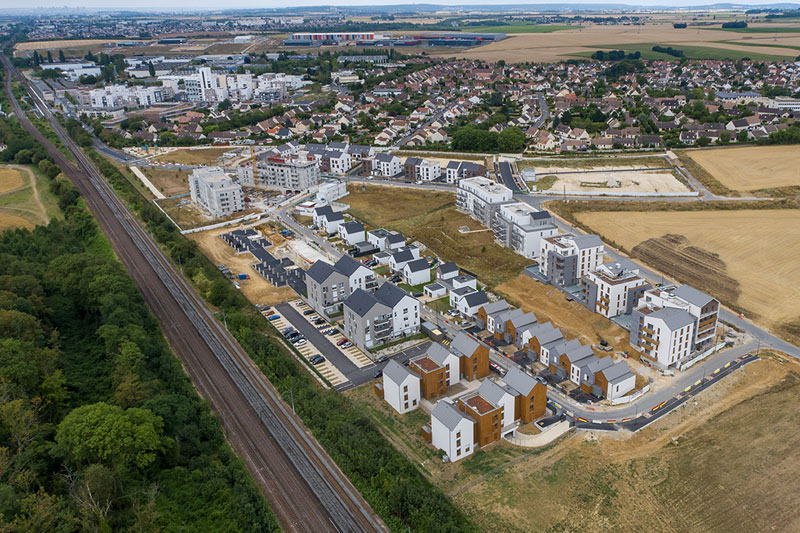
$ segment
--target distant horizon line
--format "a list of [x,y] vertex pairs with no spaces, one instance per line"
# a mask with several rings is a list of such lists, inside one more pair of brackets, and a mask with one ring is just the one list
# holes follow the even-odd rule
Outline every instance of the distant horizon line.
[[[422,2],[417,3],[382,1],[339,5],[311,0],[306,4],[294,5],[290,7],[266,6],[242,6],[221,8],[196,1],[192,7],[180,5],[164,6],[164,4],[139,7],[102,5],[103,1],[111,3],[115,0],[100,0],[96,6],[87,6],[91,1],[82,0],[80,5],[72,5],[72,1],[43,4],[33,6],[0,8],[0,13],[18,13],[42,11],[57,8],[77,12],[112,12],[145,14],[150,13],[206,13],[211,12],[233,14],[238,12],[259,13],[277,13],[316,9],[333,10],[386,11],[386,7],[411,11],[418,8],[423,13],[425,8],[439,8],[443,10],[468,11],[478,9],[485,11],[501,12],[505,9],[543,9],[618,10],[633,9],[677,11],[681,10],[704,9],[744,10],[757,8],[770,9],[800,9],[800,3],[792,2],[716,2],[694,2],[689,0],[684,4],[646,4],[634,2],[609,2],[586,0],[555,2],[535,2],[505,3],[496,4],[466,1],[456,3]],[[233,0],[233,5],[251,0]]]

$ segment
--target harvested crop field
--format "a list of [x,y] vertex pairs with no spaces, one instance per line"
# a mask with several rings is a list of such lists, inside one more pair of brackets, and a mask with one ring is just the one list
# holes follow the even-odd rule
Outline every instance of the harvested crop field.
[[15,168],[7,167],[0,167],[0,193],[6,193],[17,189],[23,186],[25,182],[22,176],[21,171]]
[[647,170],[636,167],[619,166],[610,168],[606,170],[579,170],[574,168],[560,167],[550,167],[537,170],[537,177],[546,178],[553,175],[556,180],[548,179],[549,189],[556,191],[595,193],[599,194],[608,193],[679,193],[690,192],[690,189],[676,178],[671,170]]
[[[454,193],[447,192],[436,192],[410,188],[353,184],[348,187],[349,194],[343,201],[350,205],[349,213],[367,224],[369,229],[380,227],[401,232],[410,241],[419,241],[427,246],[445,261],[454,261],[461,267],[475,274],[482,283],[494,286],[518,275],[531,261],[497,244],[491,231],[467,215],[456,210]],[[471,233],[462,233],[458,230],[462,227],[468,227]]]
[[752,363],[657,422],[634,435],[579,433],[537,454],[513,462],[480,480],[448,491],[459,506],[484,530],[503,532],[578,532],[655,531],[669,533],[748,533],[756,531],[798,531],[800,518],[796,512],[796,496],[800,490],[800,452],[795,444],[800,435],[800,415],[796,407],[800,394],[797,362],[768,360]]
[[[692,27],[684,29],[674,29],[671,22],[636,26],[612,25],[593,25],[549,33],[510,34],[505,40],[466,50],[438,51],[431,55],[497,61],[503,59],[508,62],[540,62],[564,60],[588,52],[611,48],[626,49],[626,45],[647,44],[659,44],[676,47],[684,45],[696,55],[701,53],[705,47],[710,55],[720,55],[713,49],[728,50],[735,54],[742,54],[744,46],[737,45],[738,41],[748,42],[752,35]],[[789,61],[798,54],[791,54],[791,49],[770,48],[765,54],[782,56]],[[751,50],[752,55],[762,52],[758,50]]]
[[800,186],[800,149],[796,146],[787,145],[785,146],[753,146],[717,149],[685,151],[685,154],[702,167],[724,186],[737,191],[747,191],[792,186]]
[[800,324],[800,314],[797,303],[800,298],[800,211],[791,209],[775,210],[747,210],[676,212],[582,212],[575,215],[578,221],[663,273],[712,294],[727,305],[743,310],[751,317],[796,342],[800,339],[800,335],[786,333],[787,324]]

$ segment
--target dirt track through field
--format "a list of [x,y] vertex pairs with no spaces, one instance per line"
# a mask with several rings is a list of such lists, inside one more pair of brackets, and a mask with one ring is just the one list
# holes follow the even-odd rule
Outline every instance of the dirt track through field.
[[[38,190],[34,173],[29,168],[19,165],[6,165],[2,168],[4,176],[0,183],[1,197],[13,195],[30,187],[32,204],[28,203],[24,205],[18,204],[12,204],[0,206],[0,230],[16,227],[22,227],[31,229],[36,225],[48,223],[49,217]],[[16,178],[6,174],[10,171],[15,171]],[[24,177],[27,176],[27,183]]]

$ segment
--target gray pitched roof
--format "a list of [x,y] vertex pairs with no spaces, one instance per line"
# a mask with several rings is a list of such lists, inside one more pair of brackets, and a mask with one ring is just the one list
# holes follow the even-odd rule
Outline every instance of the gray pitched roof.
[[375,299],[393,309],[404,297],[411,296],[405,291],[390,283],[384,283],[374,294]]
[[324,283],[335,270],[333,266],[326,262],[318,259],[306,272],[306,276],[309,277],[318,283]]
[[554,345],[550,351],[560,357],[560,355],[575,350],[581,346],[580,340],[576,339],[572,339],[570,340],[562,340],[558,343]]
[[590,345],[583,345],[575,349],[570,350],[565,354],[570,362],[574,364],[584,359],[595,356]]
[[554,327],[550,321],[537,327],[531,334],[531,335],[537,339],[540,345],[544,345],[563,338],[563,335],[559,329]]
[[387,239],[388,243],[393,244],[400,242],[404,242],[405,241],[405,237],[400,233],[389,233],[387,237]]
[[603,244],[602,240],[596,235],[580,235],[573,238],[574,242],[578,249],[582,249],[599,246],[602,246]]
[[487,316],[497,312],[502,311],[509,308],[511,306],[504,300],[498,300],[498,301],[486,304],[483,308],[486,312]]
[[713,298],[705,293],[694,288],[688,285],[682,285],[674,290],[673,293],[677,296],[696,306],[702,307],[709,303]]
[[535,386],[537,382],[536,379],[524,372],[516,366],[511,366],[506,374],[503,378],[503,381],[509,386],[520,394],[527,396]]
[[388,377],[393,383],[400,384],[410,375],[415,377],[416,375],[395,360],[390,360],[384,368],[383,371],[384,380]]
[[393,257],[395,262],[408,262],[414,260],[414,254],[409,250],[400,251],[395,253],[392,257]]
[[441,399],[436,405],[431,414],[432,418],[435,418],[451,431],[453,430],[465,419],[474,424],[473,419],[460,411],[452,404]]
[[450,349],[457,355],[462,356],[470,356],[480,347],[480,343],[462,331],[459,331],[454,338],[450,345]]
[[374,159],[381,162],[391,162],[395,157],[394,155],[386,153],[379,153],[375,155]]
[[405,267],[409,268],[411,272],[418,272],[426,270],[430,268],[426,260],[421,258],[406,263]]
[[450,352],[445,348],[441,345],[437,343],[432,343],[425,352],[428,357],[435,362],[442,366],[444,366],[446,359],[450,356]]
[[[466,304],[470,307],[478,306],[488,301],[488,297],[484,291],[475,291],[468,294],[465,298]],[[468,287],[463,287],[464,289],[469,288],[471,291],[472,289]]]
[[348,255],[343,255],[334,265],[335,270],[339,272],[348,277],[354,273],[361,267],[366,268],[360,263]]
[[650,313],[649,317],[660,319],[672,330],[680,329],[694,322],[695,318],[687,311],[681,309],[671,308],[662,308]]
[[377,229],[370,230],[368,233],[378,238],[383,238],[387,237],[391,235],[389,231],[383,228],[375,228]]
[[319,216],[328,216],[332,214],[333,214],[333,210],[331,206],[327,205],[325,206],[315,208],[315,213]]
[[609,383],[616,382],[622,379],[627,379],[632,373],[627,364],[623,361],[619,361],[613,365],[601,371]]
[[527,325],[536,323],[537,319],[533,312],[529,312],[518,315],[512,317],[506,320],[510,320],[514,327],[518,329]]
[[457,272],[458,271],[458,267],[456,263],[454,262],[448,262],[444,263],[440,263],[438,267],[438,270],[443,273],[448,273],[456,271]]
[[343,302],[344,306],[351,310],[359,316],[364,317],[373,307],[379,303],[372,295],[361,289],[357,289]]
[[599,358],[595,357],[595,359],[589,362],[586,366],[587,373],[595,374],[600,371],[614,365],[613,359],[609,356],[607,357]]
[[341,226],[347,234],[354,233],[363,232],[364,228],[362,224],[355,221],[351,221],[346,223]]
[[478,395],[493,405],[498,406],[500,401],[507,392],[504,388],[489,379],[487,379],[482,382],[477,391]]

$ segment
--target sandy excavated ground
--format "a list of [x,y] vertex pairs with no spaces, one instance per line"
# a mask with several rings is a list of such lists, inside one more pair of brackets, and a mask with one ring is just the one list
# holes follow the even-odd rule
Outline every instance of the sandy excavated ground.
[[[572,168],[551,167],[547,168],[537,169],[537,177],[541,178],[550,175],[556,175],[558,179],[549,189],[555,192],[565,191],[570,192],[595,192],[599,194],[606,192],[638,192],[655,193],[690,192],[689,188],[682,183],[669,171],[654,171],[634,170],[623,172],[614,172],[610,170],[624,170],[631,167],[611,167],[608,172],[591,171],[587,172]],[[592,186],[586,184],[602,184],[607,185],[609,181],[620,183],[618,187],[598,186]]]
[[[196,242],[205,255],[216,265],[224,264],[235,274],[243,273],[249,275],[250,279],[237,281],[240,285],[242,293],[253,303],[257,305],[272,305],[296,298],[296,293],[288,287],[275,287],[255,271],[251,266],[255,261],[251,253],[236,254],[234,250],[218,236],[235,228],[230,227],[190,234],[189,237]],[[274,242],[271,235],[265,235],[268,240]]]

